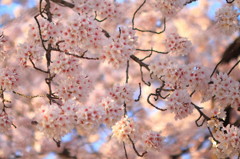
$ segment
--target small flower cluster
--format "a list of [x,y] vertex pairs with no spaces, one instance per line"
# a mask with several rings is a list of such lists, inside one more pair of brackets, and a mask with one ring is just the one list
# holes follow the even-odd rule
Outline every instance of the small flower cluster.
[[110,18],[118,16],[120,14],[118,10],[116,5],[115,5],[111,2],[107,0],[74,0],[75,6],[74,10],[79,13],[83,14],[87,14],[92,13],[93,15],[95,11],[101,18]]
[[162,58],[158,60],[153,61],[150,65],[149,68],[150,68],[150,72],[163,80],[166,81],[166,87],[177,89],[186,88],[187,82],[185,78],[186,73],[187,75],[187,70],[188,70],[187,66],[183,66],[178,64],[176,64],[176,59],[169,57],[165,57],[167,58]]
[[111,91],[109,93],[110,97],[115,100],[116,103],[121,105],[125,103],[130,106],[132,105],[134,101],[133,96],[134,91],[133,88],[132,88],[127,84],[123,84],[125,85],[115,85]]
[[164,137],[161,136],[160,133],[152,131],[147,131],[149,132],[144,133],[142,138],[147,149],[153,150],[155,151],[159,151],[163,149],[164,143]]
[[228,105],[232,105],[230,106],[237,109],[240,107],[240,86],[239,82],[238,82],[234,80],[225,73],[219,73],[218,75],[212,78],[212,84],[210,84],[209,93],[210,91],[212,98],[214,95],[217,102],[220,105],[224,107],[227,107]]
[[227,35],[230,35],[240,29],[238,22],[238,14],[236,10],[235,10],[230,6],[224,6],[217,11],[215,16],[216,18],[217,23],[216,24],[217,30],[218,28],[220,32]]
[[191,41],[190,42],[187,38],[179,36],[177,33],[172,33],[168,35],[165,41],[165,45],[168,53],[169,51],[171,55],[180,56],[187,55],[192,52],[193,48]]
[[101,101],[100,105],[104,108],[105,114],[103,120],[103,122],[107,124],[108,126],[112,126],[113,125],[118,121],[120,120],[123,115],[123,106],[119,104],[118,104],[112,99],[108,97],[106,98],[105,98]]
[[56,104],[42,106],[38,115],[37,118],[38,121],[37,128],[44,133],[47,137],[57,139],[55,140],[60,140],[62,136],[63,136],[72,130],[74,126],[74,121],[75,109],[77,109],[73,107],[76,105],[67,105],[70,104],[66,102],[66,104],[62,106],[61,107]]
[[64,42],[60,43],[59,44],[61,50],[67,52],[74,53],[80,55],[82,55],[85,50],[81,49],[84,48],[88,48],[88,50],[92,50],[91,49],[95,51],[103,47],[107,38],[106,38],[102,32],[102,30],[98,25],[96,21],[94,21],[94,18],[86,15],[73,15],[72,19],[69,21],[69,25],[61,29],[61,37]]
[[27,67],[27,62],[30,57],[31,59],[39,62],[40,61],[41,61],[44,55],[44,50],[40,45],[36,45],[36,43],[23,43],[25,44],[20,44],[18,47],[18,52],[17,57],[20,63],[23,67]]
[[63,10],[62,9],[64,8],[60,8],[59,5],[58,5],[54,3],[52,4],[51,5],[50,12],[51,12],[53,16],[57,18],[58,16],[58,18],[62,16],[63,14]]
[[0,84],[3,89],[12,90],[18,86],[19,82],[19,74],[18,74],[16,69],[14,68],[0,68]]
[[131,58],[129,57],[134,54],[136,49],[137,39],[137,38],[135,35],[135,31],[131,30],[133,29],[129,27],[122,27],[121,26],[119,35],[117,35],[111,36],[109,43],[105,46],[103,56],[102,54],[101,59],[105,61],[105,60],[109,62],[108,63],[112,64],[114,68],[118,68],[121,67],[126,66],[127,61]]
[[75,60],[77,59],[70,56],[68,56],[64,54],[59,54],[59,55],[55,61],[54,59],[52,66],[51,64],[51,69],[54,73],[58,74],[59,73],[63,73],[72,74],[77,73],[78,70],[80,70],[80,66],[78,62],[78,60]]
[[11,127],[12,123],[12,119],[7,115],[9,114],[6,114],[6,113],[2,111],[0,115],[0,133],[4,133],[8,131]]
[[124,117],[119,121],[112,127],[113,135],[115,137],[119,140],[117,141],[123,142],[121,141],[126,142],[128,143],[129,142],[129,138],[128,136],[132,137],[130,138],[134,137],[134,134],[136,130],[135,129],[134,123],[132,119],[127,117]]
[[167,99],[166,106],[167,104],[168,108],[169,111],[174,113],[175,115],[175,120],[182,119],[186,117],[192,113],[194,108],[192,104],[191,103],[191,99],[187,91],[188,90],[182,89],[184,90],[175,90],[173,94],[170,95]]
[[79,102],[84,103],[88,97],[89,93],[93,90],[93,86],[92,79],[88,76],[82,72],[78,72],[78,74],[74,74],[74,76],[66,78],[61,78],[60,76],[59,80],[56,80],[58,87],[56,87],[56,92],[58,92],[58,95],[65,100],[72,99],[76,100]]
[[213,144],[213,148],[214,147],[216,151],[215,152],[218,157],[219,158],[234,157],[239,155],[240,149],[240,130],[238,127],[228,124],[225,128],[222,123],[223,122],[219,122],[213,119],[209,121],[208,125],[215,130],[213,134],[214,138],[220,143],[216,143],[216,141],[212,140]]
[[162,13],[164,17],[171,17],[177,14],[177,12],[178,12],[183,8],[184,4],[184,0],[166,0],[168,1],[164,0],[156,0],[156,8],[159,9]]
[[158,59],[152,62],[149,67],[151,73],[152,73],[159,78],[160,78],[166,82],[166,87],[172,88],[175,89],[183,89],[188,88],[193,91],[193,90],[197,90],[203,93],[205,92],[204,87],[205,89],[208,85],[210,73],[209,69],[206,68],[197,64],[181,65],[177,63],[176,64],[176,59],[171,57],[166,57],[168,58],[164,58]]
[[201,92],[199,93],[203,93],[205,92],[207,87],[208,87],[208,83],[210,80],[210,78],[211,70],[206,67],[202,66],[198,64],[189,64],[186,76],[187,81],[188,85],[192,92],[193,90]]
[[102,108],[103,107],[89,106],[83,106],[76,112],[77,120],[77,127],[79,131],[83,133],[88,132],[86,133],[93,132],[97,129],[99,125],[102,121],[104,116],[104,112]]

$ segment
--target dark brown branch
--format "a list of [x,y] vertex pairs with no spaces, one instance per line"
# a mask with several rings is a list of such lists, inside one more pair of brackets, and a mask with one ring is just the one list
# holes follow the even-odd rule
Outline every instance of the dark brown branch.
[[31,58],[30,56],[29,59],[32,64],[33,68],[43,73],[48,73],[48,72],[37,67],[36,66],[32,59]]
[[128,137],[132,144],[133,149],[137,155],[137,156],[142,157],[146,154],[147,154],[147,151],[146,151],[141,154],[137,151],[136,147],[134,142],[128,134]]
[[66,7],[73,8],[76,6],[72,3],[68,2],[64,0],[50,0],[53,2],[61,6]]
[[140,99],[142,90],[141,89],[141,83],[139,83],[139,94],[137,99],[135,99],[135,102],[138,102]]
[[190,0],[188,1],[183,5],[191,4],[190,3],[198,1],[196,0]]
[[99,21],[97,22],[102,22],[106,20],[107,18],[106,16],[105,18],[101,20],[97,19],[97,12],[95,10],[95,16],[94,20]]
[[129,60],[127,60],[126,75],[126,83],[128,83],[129,75]]
[[140,66],[141,79],[143,83],[147,85],[147,86],[151,86],[151,83],[150,82],[146,82],[143,77],[143,75],[142,66]]
[[162,52],[155,50],[151,48],[152,49],[135,49],[138,51],[142,51],[149,52],[149,51],[161,54],[168,54],[170,52]]
[[61,141],[57,140],[53,138],[53,141],[56,143],[57,147],[61,147]]
[[149,71],[150,71],[150,70],[147,64],[143,62],[137,57],[135,55],[131,55],[130,58],[136,62],[141,66],[145,68]]
[[15,94],[26,98],[30,98],[30,99],[38,97],[44,97],[46,95],[36,95],[32,96],[26,95],[15,91],[11,91]]
[[46,52],[47,50],[47,49],[44,43],[45,42],[43,38],[42,37],[42,33],[40,24],[37,18],[39,15],[38,13],[35,17],[34,15],[34,18],[37,24],[40,37],[41,42],[43,47]]
[[148,55],[142,59],[140,60],[143,61],[146,59],[151,57],[152,55],[152,50],[149,55]]
[[84,55],[79,55],[73,54],[66,52],[65,53],[66,55],[70,55],[75,57],[78,58],[90,60],[99,60],[99,58],[95,58],[87,57],[84,56],[87,51],[86,51],[82,54]]
[[147,102],[153,107],[157,109],[162,111],[166,111],[168,109],[163,109],[159,108],[152,103],[151,104],[150,98],[151,96],[155,96],[157,98],[154,98],[156,102],[156,99],[158,99],[158,95],[152,93],[150,94],[149,95],[147,99]]
[[[205,117],[203,118],[207,121],[211,119],[205,114],[201,111],[202,108],[191,102],[192,105],[196,108],[200,115],[200,116]],[[198,118],[198,120],[199,120],[199,119]]]
[[142,32],[148,32],[158,34],[160,34],[164,32],[166,28],[166,20],[164,17],[163,24],[164,26],[162,27],[164,27],[162,31],[158,32],[150,30],[145,30],[139,29],[135,27],[135,22],[134,22],[137,12],[143,7],[146,2],[146,0],[144,0],[142,4],[138,7],[136,11],[134,12],[132,20],[132,29],[135,30]]
[[236,0],[231,0],[230,2],[230,0],[226,0],[227,3],[232,3]]
[[124,154],[125,152],[125,158],[128,159],[128,156],[125,144],[125,142],[123,142]]
[[207,127],[211,136],[216,143],[220,143],[213,135],[211,129],[208,127]]
[[235,64],[229,71],[227,74],[230,75],[230,74],[234,69],[240,62],[240,60],[238,60]]
[[214,69],[211,75],[210,74],[210,78],[211,78],[217,69],[217,68],[223,61],[223,59],[221,59],[217,64]]
[[127,106],[125,102],[124,103],[123,105],[124,109],[124,117],[127,116]]

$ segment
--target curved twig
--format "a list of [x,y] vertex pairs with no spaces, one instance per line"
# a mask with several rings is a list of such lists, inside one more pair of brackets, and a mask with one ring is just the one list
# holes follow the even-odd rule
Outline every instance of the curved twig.
[[135,30],[142,32],[150,32],[151,33],[160,34],[164,32],[166,28],[166,20],[164,17],[163,24],[164,26],[162,27],[164,27],[162,31],[158,32],[150,30],[144,30],[136,28],[135,25],[134,21],[137,13],[144,5],[146,2],[146,0],[144,0],[142,4],[138,7],[136,11],[134,12],[132,20],[132,29]]

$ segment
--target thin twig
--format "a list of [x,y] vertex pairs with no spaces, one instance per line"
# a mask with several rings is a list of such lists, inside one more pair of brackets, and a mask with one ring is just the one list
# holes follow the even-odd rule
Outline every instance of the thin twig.
[[141,89],[141,83],[139,83],[139,94],[137,99],[135,99],[135,102],[138,102],[140,99],[142,90]]
[[46,52],[47,50],[47,49],[44,43],[44,41],[42,37],[43,37],[42,34],[41,27],[39,22],[37,18],[40,14],[36,14],[38,15],[34,16],[34,18],[37,24],[40,37],[41,42],[43,47]]
[[123,142],[123,146],[126,159],[128,159],[128,156],[125,144],[125,142]]
[[135,55],[131,55],[130,58],[136,62],[141,66],[145,68],[149,71],[150,71],[150,70],[147,64],[142,61],[137,57]]
[[29,59],[32,64],[33,68],[43,73],[48,73],[48,72],[37,67],[36,66],[31,57],[29,57]]
[[217,64],[214,69],[211,75],[210,74],[210,78],[211,78],[217,69],[218,66],[222,63],[223,59],[221,59]]
[[141,79],[143,83],[147,85],[147,86],[151,86],[151,83],[149,82],[150,81],[146,82],[143,77],[143,73],[142,66],[140,66]]
[[12,91],[13,93],[23,97],[33,99],[31,98],[41,97],[45,97],[47,95],[35,95],[33,96],[25,95],[21,93],[14,91]]
[[155,96],[158,97],[158,95],[152,93],[150,94],[149,95],[147,99],[147,102],[153,107],[157,109],[162,111],[166,111],[168,109],[165,109],[159,108],[152,103],[151,104],[150,98],[151,96]]
[[125,102],[124,101],[124,106],[123,104],[124,110],[124,117],[128,116],[127,115],[127,106]]
[[142,4],[138,7],[136,11],[134,12],[132,20],[132,29],[135,30],[142,32],[148,32],[158,34],[160,34],[164,32],[166,28],[166,20],[164,17],[163,24],[164,26],[162,27],[164,27],[162,31],[158,32],[150,30],[145,30],[139,29],[135,27],[135,21],[134,23],[136,15],[139,10],[143,7],[146,2],[146,0],[144,0]]
[[79,55],[73,54],[66,52],[65,53],[66,55],[70,55],[75,57],[78,58],[90,60],[99,60],[99,58],[95,58],[87,57],[84,56],[86,51],[85,51],[83,55]]
[[56,143],[57,147],[60,147],[61,145],[61,141],[57,140],[54,138],[53,137],[53,141]]
[[138,51],[142,51],[149,52],[149,51],[161,54],[168,54],[170,52],[163,52],[155,50],[151,48],[152,49],[135,49]]
[[95,10],[95,16],[94,20],[99,21],[97,22],[102,22],[106,20],[107,18],[106,16],[105,18],[101,20],[97,19],[97,12]]
[[234,69],[240,62],[240,60],[238,60],[236,64],[231,68],[227,74],[230,75],[230,74]]
[[131,138],[129,134],[128,137],[132,144],[133,149],[137,155],[137,156],[142,157],[148,152],[146,151],[144,151],[141,155],[137,150],[134,142]]
[[126,83],[128,83],[129,75],[129,60],[127,60],[126,75]]

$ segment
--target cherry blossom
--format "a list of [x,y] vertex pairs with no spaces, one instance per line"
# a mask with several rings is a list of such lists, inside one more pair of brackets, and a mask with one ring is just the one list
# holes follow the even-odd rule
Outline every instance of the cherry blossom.
[[167,104],[168,108],[169,111],[174,113],[175,115],[175,120],[182,119],[188,116],[193,112],[193,108],[194,108],[192,104],[191,103],[191,99],[189,95],[186,90],[177,90],[167,98],[166,106]]
[[132,139],[132,136],[133,138],[136,130],[135,129],[135,125],[132,119],[127,117],[125,117],[123,118],[117,122],[113,127],[112,125],[113,136],[117,138],[118,140],[118,141],[122,142],[122,141],[130,143],[129,142],[129,135]]
[[181,56],[190,54],[193,50],[192,43],[186,38],[180,36],[176,33],[173,33],[169,34],[165,41],[165,45],[167,49],[168,53],[169,51],[171,55],[179,56],[181,55],[183,55]]
[[216,12],[216,22],[217,20],[216,26],[220,31],[226,35],[230,35],[239,30],[239,26],[237,18],[238,18],[238,14],[236,10],[235,10],[230,6],[225,6],[221,8]]
[[160,135],[161,133],[150,131],[149,131],[145,133],[144,132],[143,137],[144,143],[147,148],[150,149],[157,151],[161,151],[163,149],[164,145],[164,137],[163,137]]

